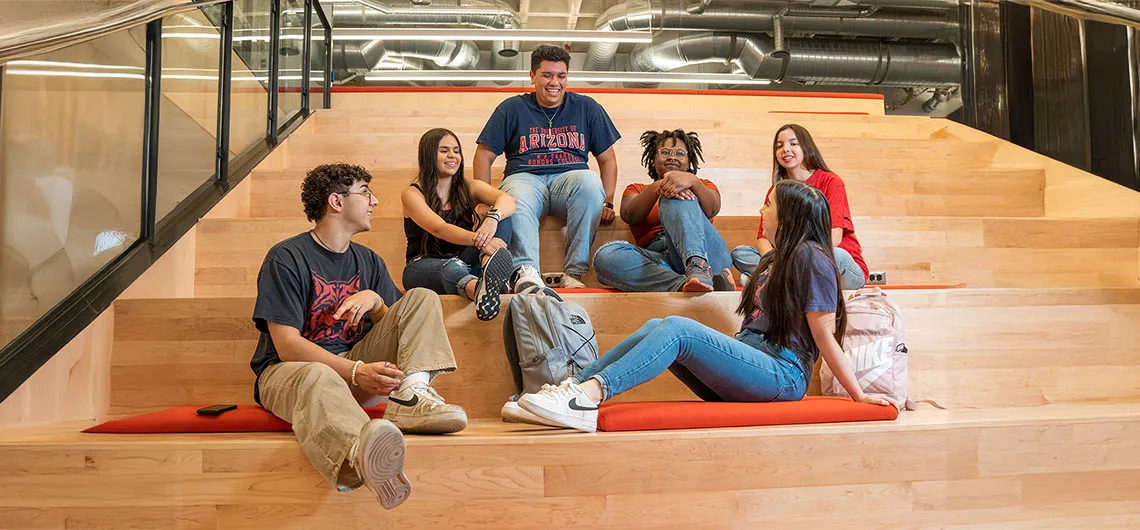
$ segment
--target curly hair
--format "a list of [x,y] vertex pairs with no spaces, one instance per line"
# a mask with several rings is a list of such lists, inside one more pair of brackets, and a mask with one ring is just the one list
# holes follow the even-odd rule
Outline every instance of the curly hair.
[[669,139],[674,139],[683,144],[688,153],[689,167],[688,171],[696,175],[699,168],[699,162],[704,161],[700,141],[696,132],[687,132],[681,129],[659,131],[645,131],[640,138],[640,142],[644,149],[641,160],[643,166],[647,168],[649,176],[655,181],[661,178],[657,173],[654,162],[657,151],[664,142]]
[[339,163],[320,165],[308,171],[301,187],[301,197],[305,214],[309,221],[314,222],[320,221],[325,216],[329,195],[336,193],[347,193],[353,184],[359,181],[369,183],[373,177],[362,167],[357,165]]
[[550,45],[540,45],[533,49],[531,59],[531,68],[530,70],[532,74],[537,71],[543,61],[556,62],[564,62],[569,70],[570,58],[570,53],[561,47]]

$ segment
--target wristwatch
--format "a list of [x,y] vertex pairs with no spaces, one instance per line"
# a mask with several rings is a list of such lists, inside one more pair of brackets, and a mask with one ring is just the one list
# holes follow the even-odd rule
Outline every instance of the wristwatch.
[[606,201],[606,202],[603,203],[604,207],[606,207],[612,210],[613,208],[614,210],[614,204],[611,202]]

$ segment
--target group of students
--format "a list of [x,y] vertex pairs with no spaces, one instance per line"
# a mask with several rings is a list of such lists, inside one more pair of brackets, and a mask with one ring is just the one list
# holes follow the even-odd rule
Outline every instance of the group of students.
[[[589,251],[600,224],[613,222],[617,166],[613,146],[620,136],[602,107],[589,97],[565,91],[570,55],[560,47],[539,46],[531,56],[534,92],[509,98],[497,107],[478,139],[472,180],[464,175],[464,156],[456,135],[445,129],[431,129],[419,141],[417,180],[401,193],[407,248],[401,293],[378,254],[350,240],[370,228],[372,211],[378,204],[367,170],[349,164],[328,164],[310,170],[301,186],[304,211],[315,228],[274,245],[262,263],[253,318],[261,336],[250,366],[257,375],[254,391],[256,401],[291,424],[304,453],[323,476],[343,492],[368,485],[386,508],[396,507],[410,496],[412,486],[402,471],[405,448],[403,433],[453,433],[467,427],[466,411],[448,402],[431,386],[435,377],[457,370],[438,295],[461,295],[473,301],[478,318],[488,321],[498,315],[501,293],[544,283],[537,270],[540,219],[550,214],[567,222],[563,286],[580,288],[590,263]],[[514,419],[593,432],[600,403],[670,370],[702,400],[756,402],[800,400],[805,395],[816,359],[821,356],[853,400],[889,406],[896,403],[863,392],[841,349],[846,319],[842,290],[862,287],[868,274],[848,211],[843,182],[828,170],[808,132],[795,124],[779,129],[774,144],[774,183],[763,205],[756,247],[729,249],[712,225],[722,203],[716,185],[696,176],[702,156],[698,134],[680,129],[642,134],[643,161],[652,182],[627,186],[619,212],[636,240],[604,243],[592,258],[598,281],[622,290],[701,292],[736,289],[731,267],[740,268],[745,285],[737,310],[744,318],[737,335],[730,337],[691,319],[675,316],[650,320],[572,378],[520,397]],[[490,184],[492,162],[506,152],[506,173],[498,190]],[[369,419],[363,408],[387,398],[383,419]],[[589,153],[597,159],[601,175],[586,167]]]

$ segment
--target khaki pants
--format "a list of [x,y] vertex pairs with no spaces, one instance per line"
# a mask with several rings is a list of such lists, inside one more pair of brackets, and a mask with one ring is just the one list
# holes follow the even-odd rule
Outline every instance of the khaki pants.
[[[332,368],[320,362],[282,362],[268,367],[261,375],[258,382],[261,401],[264,407],[279,417],[291,423],[297,439],[311,463],[324,477],[343,491],[350,491],[361,486],[361,480],[348,469],[341,473],[341,467],[365,423],[370,420],[358,403],[371,396],[361,393],[354,394],[345,380]],[[367,362],[391,361],[406,374],[423,371],[436,374],[452,372],[457,368],[444,325],[442,310],[438,295],[427,289],[417,288],[408,291],[344,357]]]

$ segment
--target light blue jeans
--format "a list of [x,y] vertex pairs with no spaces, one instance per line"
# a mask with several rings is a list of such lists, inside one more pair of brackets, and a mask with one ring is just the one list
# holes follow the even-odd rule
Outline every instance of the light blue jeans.
[[[841,278],[843,290],[854,290],[863,287],[866,282],[863,271],[846,250],[834,246],[833,251],[835,259]],[[743,273],[751,275],[754,270],[759,264],[761,256],[758,250],[754,246],[742,245],[734,248],[731,253],[733,266]]]
[[686,278],[685,265],[690,257],[698,257],[706,259],[714,275],[729,267],[732,263],[726,243],[705,215],[697,201],[660,198],[658,208],[663,231],[644,248],[626,241],[614,241],[602,245],[594,255],[595,274],[599,282],[624,291],[647,292],[669,292],[678,290]]
[[572,378],[578,385],[594,377],[601,384],[604,399],[608,399],[650,380],[667,369],[704,401],[752,402],[793,401],[802,399],[808,387],[808,377],[800,359],[790,350],[771,344],[761,334],[746,330],[733,338],[686,317],[670,316],[663,319],[652,319],[597,360]]
[[563,272],[576,276],[584,276],[589,270],[590,248],[597,233],[605,196],[600,177],[596,172],[589,170],[576,170],[547,176],[528,173],[514,173],[504,178],[500,189],[516,199],[516,210],[512,217],[514,233],[509,249],[514,257],[514,267],[529,265],[537,268],[540,254],[539,235],[539,223],[544,216],[551,215],[567,220],[567,233]]

